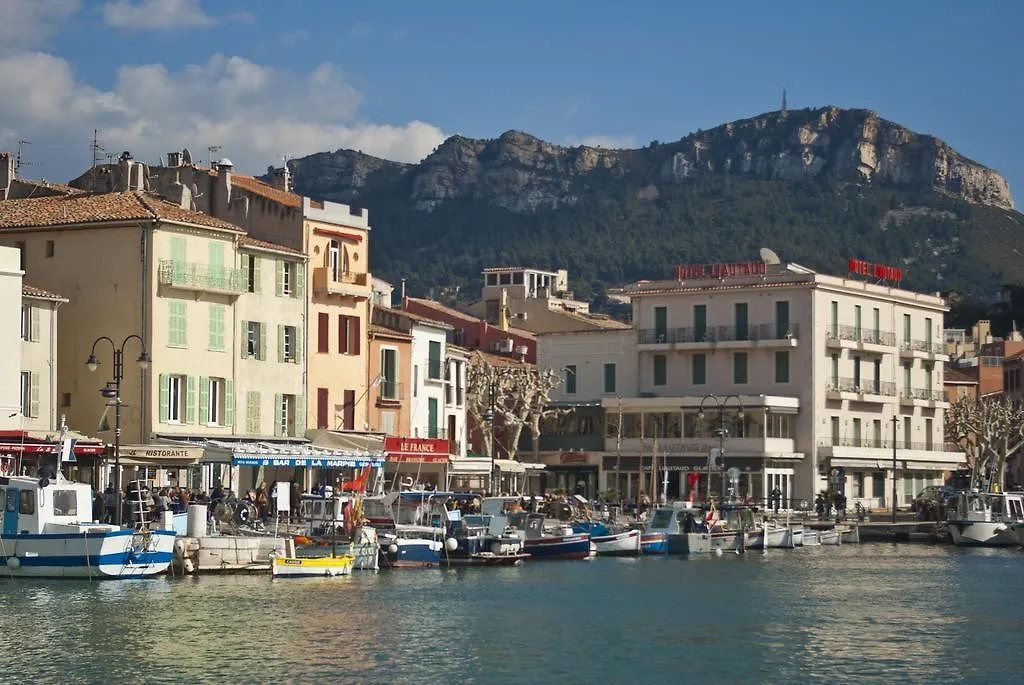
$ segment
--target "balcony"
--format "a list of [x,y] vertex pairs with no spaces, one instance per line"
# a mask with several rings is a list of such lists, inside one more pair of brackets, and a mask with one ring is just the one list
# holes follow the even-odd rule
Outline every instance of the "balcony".
[[327,267],[313,268],[313,292],[317,294],[335,295],[360,299],[367,299],[371,293],[368,273],[339,273],[338,278],[334,279],[331,269]]
[[384,406],[399,406],[404,399],[404,384],[397,381],[389,380],[383,380],[376,387],[375,405],[379,407]]
[[905,388],[900,392],[900,404],[931,408],[948,407],[948,403],[944,389],[938,390],[933,389]]
[[795,324],[786,325],[774,323],[738,327],[734,326],[720,326],[671,328],[662,330],[656,329],[642,329],[638,331],[638,345],[652,350],[716,348],[730,349],[742,349],[756,347],[797,347],[799,335],[799,326]]
[[[877,470],[892,469],[893,449],[893,440],[861,437],[857,438],[844,438],[833,436],[819,439],[817,450],[819,458],[829,458],[833,466],[844,466]],[[898,439],[895,444],[898,469],[911,470],[944,469],[955,468],[963,464],[965,458],[961,447],[956,444],[937,441],[916,442]]]
[[948,361],[949,357],[945,353],[945,344],[942,342],[938,342],[910,339],[904,339],[900,344],[900,357],[905,358],[916,358],[934,361]]
[[[546,434],[542,432],[539,438],[538,450],[542,452],[557,452],[579,450],[586,452],[600,452],[605,450],[605,438],[603,434]],[[518,446],[521,454],[533,454],[533,439],[528,430],[524,430],[520,437]]]
[[160,285],[199,292],[240,294],[246,291],[246,284],[242,270],[211,266],[204,264],[171,260],[160,260],[158,268],[158,281]]
[[826,400],[842,400],[885,403],[896,397],[896,384],[891,382],[849,378],[835,378],[830,380],[826,389]]
[[882,353],[889,351],[896,345],[896,338],[893,332],[846,325],[828,325],[826,329],[826,347],[843,348]]
[[[725,457],[761,457],[766,456],[786,458],[802,458],[802,454],[796,452],[794,440],[787,438],[753,437],[727,437],[724,441]],[[720,445],[719,437],[670,437],[658,439],[658,454],[662,456],[689,456],[706,457],[712,449],[718,449]],[[624,455],[644,454],[650,456],[653,449],[653,438],[622,438],[620,446],[616,437],[605,437],[604,451],[613,454],[619,452]]]

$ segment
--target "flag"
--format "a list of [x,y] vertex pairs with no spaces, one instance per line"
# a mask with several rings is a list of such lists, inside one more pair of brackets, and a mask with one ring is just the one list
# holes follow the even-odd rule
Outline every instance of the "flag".
[[75,462],[77,461],[74,454],[74,446],[77,441],[69,437],[65,437],[62,442],[60,456],[60,463],[71,462]]
[[109,402],[105,407],[104,411],[100,418],[97,428],[97,433],[108,432],[112,429],[111,428],[108,417],[109,412],[111,405]]

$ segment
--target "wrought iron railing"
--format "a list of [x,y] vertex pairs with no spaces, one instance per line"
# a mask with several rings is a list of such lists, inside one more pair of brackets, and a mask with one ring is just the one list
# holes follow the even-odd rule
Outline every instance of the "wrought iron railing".
[[243,270],[221,267],[214,267],[204,264],[171,260],[163,260],[159,262],[158,279],[160,284],[197,290],[212,290],[241,293],[246,291],[246,284]]

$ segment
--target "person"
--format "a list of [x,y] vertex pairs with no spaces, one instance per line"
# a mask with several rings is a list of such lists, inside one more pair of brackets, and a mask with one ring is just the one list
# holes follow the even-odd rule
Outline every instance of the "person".
[[97,522],[103,521],[102,520],[105,508],[104,501],[104,494],[97,490],[94,495],[92,506],[92,519]]
[[119,503],[119,498],[112,485],[108,484],[104,492],[103,498],[104,512],[102,521],[105,523],[114,523],[116,515],[116,511]]
[[771,492],[771,500],[774,511],[777,517],[779,511],[782,497],[782,493],[781,489],[776,485]]

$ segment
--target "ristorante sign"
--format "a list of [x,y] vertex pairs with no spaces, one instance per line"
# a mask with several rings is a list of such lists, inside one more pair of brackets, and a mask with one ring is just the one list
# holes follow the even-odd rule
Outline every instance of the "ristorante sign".
[[419,462],[423,463],[444,462],[449,461],[449,443],[447,439],[429,438],[418,438],[386,437],[384,447],[388,461],[399,462]]
[[723,278],[749,276],[764,275],[767,271],[767,264],[762,261],[751,261],[753,262],[699,264],[677,265],[673,267],[673,276],[675,280],[687,280],[707,278]]

